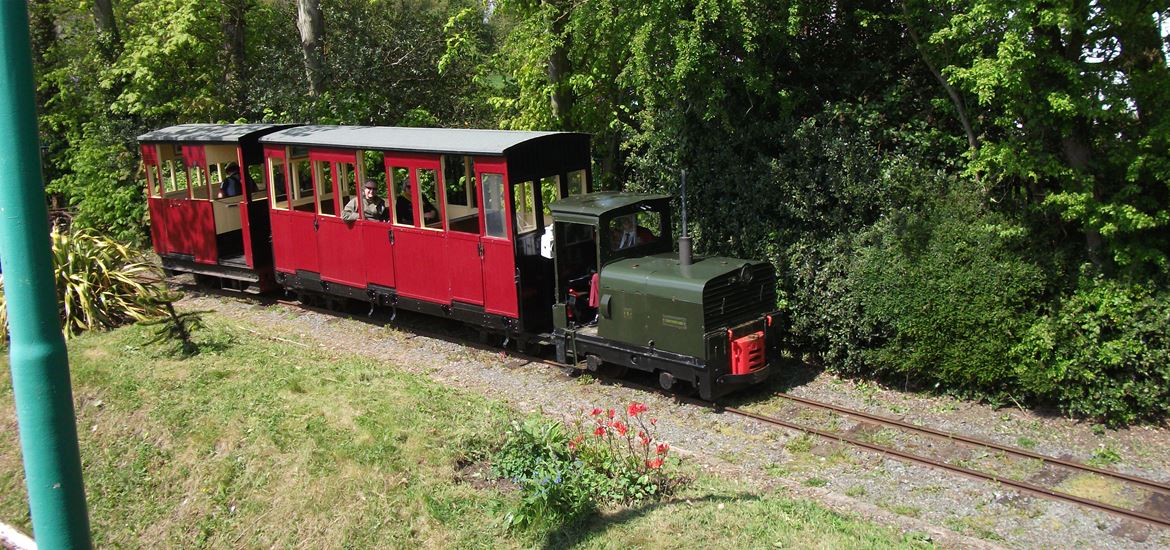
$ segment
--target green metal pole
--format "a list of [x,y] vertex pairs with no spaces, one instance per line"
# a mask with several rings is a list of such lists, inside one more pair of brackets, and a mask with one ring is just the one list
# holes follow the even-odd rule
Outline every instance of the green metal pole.
[[87,549],[91,547],[66,349],[61,330],[50,251],[47,210],[41,174],[27,8],[25,0],[0,0],[0,221],[0,260],[3,266],[10,336],[10,367],[35,540],[41,549]]

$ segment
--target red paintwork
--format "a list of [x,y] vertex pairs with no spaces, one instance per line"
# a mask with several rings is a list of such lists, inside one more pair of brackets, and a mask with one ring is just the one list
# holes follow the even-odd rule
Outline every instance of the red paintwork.
[[[269,212],[271,226],[274,261],[274,266],[277,271],[289,273],[295,272],[296,266],[294,259],[295,253],[294,240],[291,231],[291,212],[287,210],[277,210],[270,207]],[[284,147],[265,146],[264,151],[264,161],[263,176],[266,180],[270,195],[275,197],[274,186],[278,185],[284,187],[286,197],[290,196],[288,192],[288,168]],[[268,158],[278,158],[284,161],[284,168],[285,178],[278,182],[269,181]]]
[[[451,303],[450,285],[448,280],[445,253],[446,231],[398,225],[393,228],[395,238],[393,248],[396,285],[399,295],[445,304]],[[415,209],[414,217],[419,223],[423,220],[417,171],[421,169],[433,169],[440,179],[435,183],[440,190],[442,186],[439,156],[435,155],[393,155],[388,153],[385,157],[386,171],[391,172],[392,167],[409,167],[412,189],[412,204]],[[437,205],[440,219],[445,219],[443,201],[440,195]]]
[[[457,232],[447,232],[446,255],[452,300],[477,305],[482,305],[484,301],[482,259],[479,253],[481,241],[480,235]],[[481,234],[482,232],[482,207],[481,209]]]
[[[174,201],[187,203],[182,206],[184,222],[182,229],[189,238],[187,243],[189,251],[183,253],[193,255],[197,263],[212,264],[217,264],[218,255],[217,251],[214,213],[210,200],[190,199],[186,201]],[[183,157],[189,169],[201,170],[203,182],[209,182],[204,147],[200,145],[195,146],[183,145],[182,150]],[[189,190],[189,197],[194,191]]]
[[394,254],[391,242],[392,234],[391,224],[387,222],[360,220],[354,224],[359,228],[365,262],[366,279],[368,283],[392,288],[396,286]]
[[[748,374],[765,366],[765,339],[763,331],[756,332],[731,341],[731,371],[733,375],[741,375]],[[729,338],[732,332],[729,330]]]
[[[148,208],[151,220],[151,237],[153,247],[156,253],[161,254],[165,253],[167,248],[165,226],[166,207],[163,203],[164,199],[154,197],[154,191],[150,183],[150,177],[148,174],[147,178],[148,183],[147,188]],[[154,145],[141,145],[140,149],[145,171],[150,174],[151,166],[158,166],[157,150]],[[162,182],[155,180],[153,187],[158,188]],[[156,170],[154,174],[161,174],[161,170]]]
[[[512,223],[506,224],[508,238],[504,239],[486,236],[486,230],[482,239],[484,251],[483,264],[484,305],[485,312],[518,318],[518,291],[516,281]],[[512,192],[507,176],[506,164],[503,159],[490,157],[476,157],[475,161],[476,177],[480,184],[482,206],[483,183],[481,174],[488,173],[502,174],[504,178],[505,204],[512,205]],[[510,205],[507,214],[507,220],[515,219]]]
[[[354,151],[336,151],[312,150],[309,156],[311,162],[330,162],[331,166],[330,172],[333,181],[323,183],[327,188],[332,186],[334,198],[332,216],[317,216],[317,245],[321,279],[360,288],[365,287],[366,279],[361,232],[355,223],[347,223],[339,218],[344,205],[340,200],[339,164],[344,163],[355,164],[356,160]],[[349,181],[351,189],[357,190],[356,181]],[[352,170],[349,177],[357,177]]]

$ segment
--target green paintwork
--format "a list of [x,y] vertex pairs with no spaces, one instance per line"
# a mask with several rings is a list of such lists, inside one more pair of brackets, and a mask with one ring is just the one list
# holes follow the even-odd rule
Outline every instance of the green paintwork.
[[552,202],[549,206],[555,220],[560,221],[598,225],[600,219],[616,211],[625,211],[630,207],[645,202],[668,200],[672,198],[666,195],[643,193],[630,193],[606,191],[568,197]]
[[[641,346],[652,346],[658,349],[706,359],[704,336],[707,332],[729,328],[721,326],[706,326],[703,304],[704,291],[712,280],[740,272],[745,266],[754,267],[764,262],[719,257],[697,258],[685,273],[674,253],[664,253],[646,257],[622,259],[606,265],[601,271],[600,292],[603,309],[598,325],[598,336]],[[772,310],[775,304],[760,302],[754,312],[761,316]],[[608,317],[604,308],[608,296]]]
[[0,117],[0,135],[9,136],[0,153],[0,208],[5,220],[0,226],[0,254],[3,264],[9,328],[9,364],[32,523],[37,547],[44,549],[86,549],[91,545],[66,349],[58,313],[48,225],[48,217],[41,169],[26,2],[0,2]]

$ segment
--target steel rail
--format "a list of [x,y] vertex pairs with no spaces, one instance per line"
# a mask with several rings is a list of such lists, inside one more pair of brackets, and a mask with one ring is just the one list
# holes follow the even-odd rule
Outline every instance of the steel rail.
[[[678,400],[733,414],[852,445],[909,462],[963,475],[976,480],[998,483],[1024,492],[1053,500],[1070,502],[1161,528],[1170,528],[1170,519],[1119,507],[1036,485],[943,462],[867,442],[847,436],[732,407],[722,407],[715,404],[667,393]],[[896,420],[833,406],[781,393],[782,397],[810,406],[833,410],[842,414],[862,418],[956,440],[982,445],[977,439],[902,423]],[[577,368],[572,365],[486,345],[463,342],[473,348],[492,352],[502,351],[509,357],[557,368]],[[295,301],[276,299],[274,303],[322,313],[363,320],[359,315],[312,306]],[[437,331],[412,326],[404,328],[415,336],[426,336],[450,341],[451,336]],[[620,385],[655,393],[666,393],[654,387],[618,380]],[[1157,482],[1134,477],[1138,484],[1160,488]],[[379,326],[388,326],[390,322],[365,318],[363,322],[372,322]],[[1060,461],[1053,457],[1037,456],[1043,460]],[[1124,474],[1117,474],[1120,479],[1129,481]],[[1094,471],[1093,467],[1084,465],[1086,470]],[[1072,468],[1077,468],[1079,464],[1070,462]],[[1107,475],[1117,473],[1104,470]]]
[[1102,476],[1114,478],[1170,494],[1170,485],[1153,480],[1134,476],[1081,463],[1039,454],[1028,450],[1001,444],[959,434],[944,432],[932,428],[912,424],[896,419],[819,402],[785,393],[779,393],[778,396],[805,405],[831,411],[846,416],[862,419],[889,426],[923,433],[941,438],[993,449],[1029,458],[1060,465],[1071,469],[1091,472]]
[[789,422],[780,419],[735,408],[726,407],[721,410],[762,422],[817,435],[821,437],[846,443],[907,461],[961,474],[979,480],[999,483],[1021,491],[1057,500],[1069,501],[1086,507],[1103,511],[1163,528],[1170,528],[1170,520],[1138,511],[1117,507],[1109,504],[1046,488],[1041,486],[938,461],[898,450],[866,442],[855,438]]

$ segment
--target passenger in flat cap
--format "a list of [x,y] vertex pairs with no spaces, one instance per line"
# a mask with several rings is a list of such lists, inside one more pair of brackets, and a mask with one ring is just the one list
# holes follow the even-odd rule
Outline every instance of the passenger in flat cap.
[[[363,186],[362,205],[362,212],[366,220],[385,221],[389,220],[385,201],[380,197],[376,193],[377,184],[371,180],[366,180]],[[342,213],[342,220],[349,222],[359,219],[358,208],[358,197],[354,196],[345,206]]]

